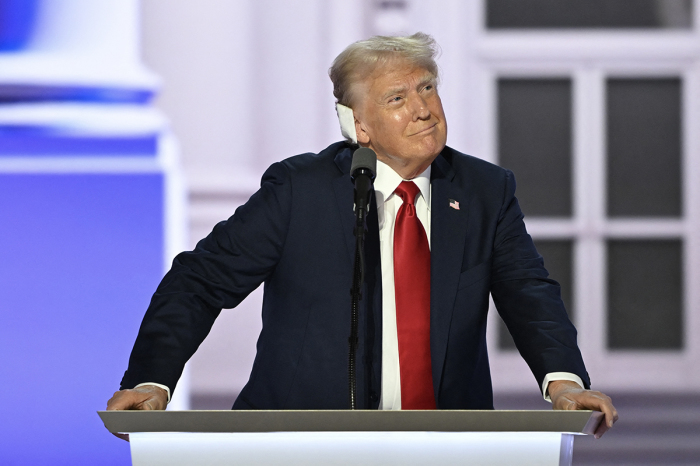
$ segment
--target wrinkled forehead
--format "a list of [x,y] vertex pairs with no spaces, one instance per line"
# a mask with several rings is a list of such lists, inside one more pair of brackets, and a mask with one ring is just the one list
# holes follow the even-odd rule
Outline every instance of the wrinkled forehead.
[[353,77],[351,88],[352,103],[353,107],[360,105],[363,99],[370,93],[374,94],[378,93],[383,94],[412,84],[415,79],[415,84],[435,82],[437,78],[430,70],[419,64],[404,58],[392,58],[386,60],[378,61],[374,64],[358,70]]

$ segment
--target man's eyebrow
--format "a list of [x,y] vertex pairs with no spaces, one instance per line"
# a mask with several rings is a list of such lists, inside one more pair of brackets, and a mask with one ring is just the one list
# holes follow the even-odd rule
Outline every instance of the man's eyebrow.
[[[384,100],[393,95],[402,93],[406,92],[407,86],[397,86],[390,89],[382,95],[381,100]],[[418,82],[418,89],[428,84],[435,84],[436,79],[432,74],[428,73]]]
[[436,79],[435,78],[432,74],[426,74],[419,82],[418,87],[421,87],[428,84],[435,84]]
[[390,89],[382,95],[382,100],[383,100],[395,94],[398,94],[406,92],[407,87],[405,86],[397,86],[395,87]]

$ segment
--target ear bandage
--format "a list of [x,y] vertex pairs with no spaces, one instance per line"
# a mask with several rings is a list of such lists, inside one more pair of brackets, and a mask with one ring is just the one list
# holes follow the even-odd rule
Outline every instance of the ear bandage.
[[353,110],[346,106],[336,103],[336,109],[338,117],[340,124],[341,132],[344,137],[350,140],[355,144],[357,144],[357,137],[355,124]]

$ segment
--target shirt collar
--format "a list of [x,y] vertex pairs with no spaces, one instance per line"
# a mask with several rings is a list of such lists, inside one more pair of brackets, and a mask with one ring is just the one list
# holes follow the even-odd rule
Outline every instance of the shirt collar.
[[411,180],[405,180],[389,166],[377,159],[377,173],[374,183],[374,187],[378,208],[381,208],[382,204],[393,194],[395,190],[402,181],[413,181],[418,187],[430,211],[430,185],[431,165],[420,174]]

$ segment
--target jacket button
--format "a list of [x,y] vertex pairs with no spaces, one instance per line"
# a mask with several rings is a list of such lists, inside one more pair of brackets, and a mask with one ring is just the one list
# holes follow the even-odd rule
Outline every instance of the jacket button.
[[371,392],[370,395],[370,400],[373,402],[375,402],[379,400],[379,399],[378,395],[374,392]]

